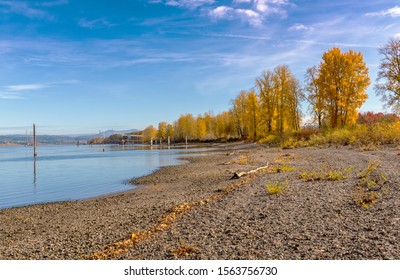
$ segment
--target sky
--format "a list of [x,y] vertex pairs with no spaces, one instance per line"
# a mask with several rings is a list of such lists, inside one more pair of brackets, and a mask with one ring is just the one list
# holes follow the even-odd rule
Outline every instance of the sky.
[[[369,69],[371,84],[367,92],[369,96],[361,111],[387,111],[373,90],[380,61],[378,49],[390,39],[400,37],[400,1],[386,0],[324,0],[320,1],[300,0],[103,0],[38,0],[24,1],[0,0],[0,134],[23,134],[36,122],[38,134],[62,134],[95,133],[106,130],[142,129],[151,124],[156,126],[160,121],[172,122],[185,112],[195,116],[208,112],[218,113],[230,109],[230,102],[242,90],[250,90],[263,70],[272,70],[279,65],[286,64],[301,83],[307,68],[320,63],[323,53],[334,47],[339,47],[344,51],[351,49],[362,53]],[[303,103],[303,114],[307,116],[307,105]]]

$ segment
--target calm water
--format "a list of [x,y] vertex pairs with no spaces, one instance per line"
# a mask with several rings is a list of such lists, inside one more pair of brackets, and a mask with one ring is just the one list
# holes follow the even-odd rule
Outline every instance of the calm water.
[[32,147],[0,147],[0,209],[18,206],[55,201],[72,200],[81,199],[128,190],[135,187],[127,183],[129,179],[147,174],[162,166],[173,165],[183,163],[176,158],[188,153],[205,150],[201,148],[192,149],[148,150],[138,146],[94,146],[84,145],[78,146],[71,145],[67,146],[38,146],[38,157],[34,162]]

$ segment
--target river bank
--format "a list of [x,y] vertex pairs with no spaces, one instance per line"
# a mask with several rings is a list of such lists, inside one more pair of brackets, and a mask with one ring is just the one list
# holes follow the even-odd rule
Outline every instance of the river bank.
[[[305,148],[286,150],[245,143],[230,143],[219,147],[208,155],[189,158],[190,164],[164,167],[150,175],[132,180],[141,188],[119,194],[87,200],[36,205],[0,211],[0,259],[400,259],[400,183],[399,178],[400,162],[399,149],[387,147],[377,151],[361,151],[347,147]],[[230,179],[235,172],[252,170],[268,164],[268,169],[234,180]],[[271,194],[266,188],[267,184],[284,186],[280,194]],[[374,199],[359,201],[372,192],[376,193]],[[336,174],[335,180],[328,179],[328,173]],[[366,170],[372,170],[368,175],[360,176]],[[365,186],[372,181],[376,181],[374,186]]]

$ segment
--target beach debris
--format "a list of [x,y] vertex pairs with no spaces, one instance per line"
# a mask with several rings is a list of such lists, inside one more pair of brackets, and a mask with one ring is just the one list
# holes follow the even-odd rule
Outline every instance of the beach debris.
[[252,174],[259,172],[259,171],[267,169],[269,166],[269,164],[268,164],[265,166],[259,167],[255,169],[245,172],[235,172],[231,179],[232,181],[232,179],[236,179]]

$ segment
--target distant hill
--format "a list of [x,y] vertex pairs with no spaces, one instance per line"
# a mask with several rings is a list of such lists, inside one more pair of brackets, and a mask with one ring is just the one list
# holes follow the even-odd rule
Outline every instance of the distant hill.
[[140,130],[135,129],[131,129],[129,130],[118,130],[120,131],[114,130],[108,130],[95,135],[91,135],[91,138],[96,137],[108,137],[114,134],[127,134],[132,132],[136,132]]
[[[129,130],[122,130],[118,131],[114,130],[108,130],[98,134],[85,134],[63,135],[37,135],[37,142],[45,144],[74,144],[78,141],[84,143],[88,140],[92,138],[101,137],[108,137],[113,134],[126,134],[132,132],[137,132],[137,129],[131,129]],[[27,136],[28,135],[15,134],[17,135],[0,135],[0,144],[4,144],[8,143],[24,145],[33,143],[31,135]]]

